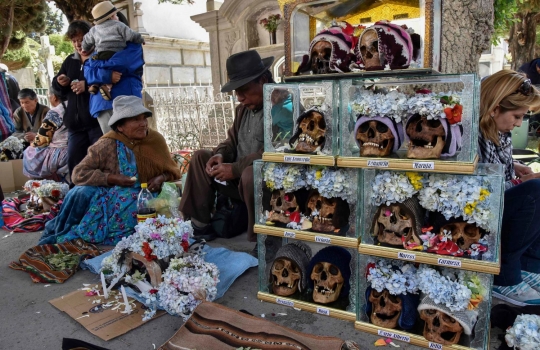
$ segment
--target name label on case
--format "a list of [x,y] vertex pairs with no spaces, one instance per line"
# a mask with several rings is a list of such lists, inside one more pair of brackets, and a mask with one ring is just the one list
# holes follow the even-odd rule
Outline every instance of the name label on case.
[[431,349],[441,350],[443,349],[443,345],[438,343],[436,343],[428,342],[428,348]]
[[460,260],[448,259],[438,258],[438,262],[437,260],[438,265],[454,267],[461,268],[462,264]]
[[316,313],[317,311],[317,313],[322,315],[329,316],[330,314],[330,310],[325,308],[317,307]]
[[372,167],[385,168],[389,167],[389,161],[383,160],[368,160],[367,165],[368,167]]
[[435,170],[435,163],[433,162],[413,162],[413,169],[426,170]]
[[291,307],[294,307],[294,302],[291,301],[278,298],[276,298],[276,303],[279,304]]
[[408,260],[413,261],[415,261],[416,257],[416,255],[415,254],[402,252],[398,252],[398,259]]
[[316,236],[315,237],[315,242],[327,244],[331,244],[331,239],[326,237]]
[[284,231],[284,237],[291,238],[295,238],[296,236],[297,235],[293,232],[289,231]]
[[284,162],[299,163],[303,163],[310,164],[310,157],[292,156],[284,156]]
[[386,331],[380,330],[378,330],[378,335],[381,336],[398,340],[410,343],[410,337]]

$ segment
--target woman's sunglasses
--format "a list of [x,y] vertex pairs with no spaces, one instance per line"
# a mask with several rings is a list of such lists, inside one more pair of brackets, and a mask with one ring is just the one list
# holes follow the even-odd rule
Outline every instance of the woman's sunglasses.
[[520,93],[525,96],[529,96],[532,93],[533,89],[532,84],[530,79],[525,79],[520,86],[516,91],[516,93]]

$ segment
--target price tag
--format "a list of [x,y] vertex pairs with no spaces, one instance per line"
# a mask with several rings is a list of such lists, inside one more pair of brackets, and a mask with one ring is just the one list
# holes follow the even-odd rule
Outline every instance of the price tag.
[[389,161],[383,160],[368,160],[367,165],[368,167],[387,168],[388,168],[389,164]]
[[438,343],[436,343],[428,342],[428,348],[431,349],[441,350],[443,349],[443,345]]
[[329,316],[330,314],[330,310],[325,308],[317,307],[316,313],[317,312],[319,314],[326,315],[324,316]]
[[294,307],[294,302],[291,301],[278,298],[276,298],[276,303],[279,304],[291,307]]
[[326,237],[319,236],[315,236],[315,242],[327,244],[331,244],[331,239]]
[[398,334],[391,332],[380,330],[378,330],[378,335],[381,336],[398,340],[410,343],[410,338],[411,337]]
[[310,157],[302,156],[284,156],[284,162],[295,163],[301,163],[310,164]]
[[424,170],[435,170],[435,166],[434,162],[413,162],[413,169]]
[[438,262],[437,260],[438,265],[453,267],[457,268],[461,268],[462,264],[460,260],[448,259],[438,258]]
[[291,238],[295,238],[296,236],[295,232],[288,231],[284,231],[284,237]]
[[416,255],[411,253],[403,252],[398,252],[398,256],[397,254],[398,259],[406,260],[415,261],[416,257]]

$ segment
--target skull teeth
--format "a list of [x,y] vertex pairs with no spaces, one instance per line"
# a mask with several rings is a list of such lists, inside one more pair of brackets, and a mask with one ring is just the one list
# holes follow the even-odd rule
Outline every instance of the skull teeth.
[[332,220],[332,218],[328,218],[322,217],[320,215],[318,216],[312,216],[312,220],[318,220],[322,222],[331,222]]
[[383,149],[383,146],[373,142],[366,142],[362,144],[362,147],[374,147],[378,148]]
[[300,134],[300,135],[298,140],[302,142],[306,142],[306,143],[311,145],[318,146],[318,141],[316,141],[311,137],[308,135],[304,133]]

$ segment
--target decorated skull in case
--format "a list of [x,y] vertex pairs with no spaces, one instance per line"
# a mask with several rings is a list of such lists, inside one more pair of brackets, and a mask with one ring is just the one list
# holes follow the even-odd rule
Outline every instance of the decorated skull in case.
[[350,268],[351,255],[346,249],[336,246],[329,246],[318,251],[310,262],[308,270],[311,271],[309,286],[313,289],[313,298],[314,302],[324,304],[332,303],[336,301],[340,298],[344,298],[348,296],[350,289],[351,266]]
[[276,256],[272,264],[269,276],[269,280],[272,286],[273,293],[280,296],[290,296],[298,292],[304,292],[307,286],[308,272],[308,267],[312,254],[311,248],[301,241],[296,241],[283,246],[277,251]]
[[373,156],[380,157],[384,157],[389,156],[392,152],[396,152],[400,147],[404,137],[401,123],[396,123],[394,119],[386,117],[375,116],[374,117],[361,116],[357,120],[354,131],[356,142],[360,149],[360,156],[365,157]]
[[285,190],[275,190],[272,192],[271,201],[270,199],[271,210],[268,214],[267,220],[272,222],[279,223],[288,224],[291,220],[291,215],[295,216],[295,212],[299,216],[300,212],[300,208],[295,193],[286,193]]
[[330,233],[339,232],[341,228],[349,224],[348,223],[350,212],[349,206],[346,201],[339,197],[333,198],[328,198],[321,196],[317,190],[311,190],[306,206],[305,216],[312,222],[312,230],[316,232],[326,232]]
[[295,152],[302,153],[313,153],[324,148],[326,139],[327,125],[323,111],[319,108],[313,107],[299,116],[297,123],[297,129],[294,135],[289,141],[290,146]]

